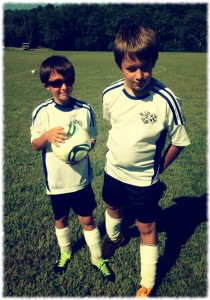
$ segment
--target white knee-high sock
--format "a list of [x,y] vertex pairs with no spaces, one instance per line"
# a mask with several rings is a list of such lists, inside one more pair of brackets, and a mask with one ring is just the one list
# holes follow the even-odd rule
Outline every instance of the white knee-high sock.
[[153,288],[155,284],[156,274],[156,270],[158,258],[158,245],[154,245],[140,244],[140,252],[141,270],[141,274],[140,272],[141,278],[140,285],[141,285],[147,288]]
[[115,241],[118,237],[120,235],[122,219],[123,218],[119,219],[115,219],[110,216],[106,209],[105,216],[105,222],[106,230],[107,234],[111,241]]
[[59,229],[55,227],[55,230],[58,243],[61,252],[67,251],[71,252],[70,237],[70,229],[68,226],[62,229]]
[[101,240],[100,233],[97,227],[96,228],[90,231],[87,231],[83,230],[84,235],[85,239],[86,242],[89,248],[91,256],[91,260],[92,264],[96,264],[98,261],[98,260],[102,258]]

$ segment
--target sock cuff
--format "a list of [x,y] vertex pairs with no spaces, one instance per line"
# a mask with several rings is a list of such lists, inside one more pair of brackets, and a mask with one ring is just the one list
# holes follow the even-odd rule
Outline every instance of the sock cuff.
[[90,231],[87,231],[83,230],[84,235],[86,242],[88,246],[92,246],[97,244],[101,241],[100,234],[100,233],[97,227],[96,228]]
[[62,252],[67,251],[71,251],[70,238],[70,229],[67,225],[67,227],[60,229],[59,229],[55,227],[55,231],[59,247],[60,247],[60,251]]
[[105,215],[106,220],[108,220],[110,224],[111,222],[113,225],[121,223],[122,219],[123,218],[119,219],[115,219],[111,217],[108,213],[107,209],[106,208]]
[[60,229],[59,229],[55,227],[55,231],[57,236],[62,237],[68,235],[70,233],[70,229],[67,225],[67,227]]
[[143,263],[152,264],[156,264],[158,259],[159,253],[158,255],[159,249],[158,245],[142,244],[140,244],[140,252],[141,262]]

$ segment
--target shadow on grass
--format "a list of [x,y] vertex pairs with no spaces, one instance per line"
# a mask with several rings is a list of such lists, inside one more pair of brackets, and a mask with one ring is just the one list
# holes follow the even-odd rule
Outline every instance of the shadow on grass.
[[[166,242],[163,256],[160,257],[157,268],[157,275],[156,284],[154,290],[154,294],[167,274],[174,265],[179,257],[180,252],[182,248],[193,234],[198,226],[202,223],[207,221],[207,194],[205,194],[200,197],[181,197],[173,200],[174,204],[165,209],[160,209],[157,220],[157,226],[158,232],[166,232]],[[127,214],[124,218],[122,225],[122,230],[127,237],[126,245],[131,238],[140,236],[136,226],[132,226],[135,222],[133,216],[126,210]],[[85,246],[85,242],[83,238],[74,243],[73,249],[76,253],[80,249]],[[106,235],[105,225],[103,221],[99,226],[99,229],[102,237]],[[165,185],[162,183],[162,193],[165,189]]]
[[[177,198],[173,200],[174,204],[169,207],[165,209],[160,209],[157,220],[157,229],[159,233],[162,232],[166,232],[166,241],[163,255],[159,259],[157,269],[157,273],[156,284],[154,290],[154,295],[161,283],[164,279],[166,275],[175,264],[177,259],[179,258],[179,255],[182,248],[193,234],[198,226],[202,223],[207,221],[207,194],[205,194],[200,197],[183,197]],[[126,217],[125,216],[125,221],[123,226],[124,230],[128,237],[128,242],[133,237],[138,237],[139,233],[136,226],[129,228],[134,222],[134,220],[131,215]],[[163,183],[163,191],[165,189]]]
[[165,232],[167,238],[166,242],[163,256],[161,256],[158,263],[157,272],[157,276],[156,285],[154,291],[157,290],[166,275],[169,271],[174,265],[179,256],[181,250],[188,240],[193,234],[198,226],[202,223],[207,221],[207,194],[205,194],[200,197],[182,197],[174,199],[175,204],[165,209],[161,210],[157,220],[157,224],[158,232]]

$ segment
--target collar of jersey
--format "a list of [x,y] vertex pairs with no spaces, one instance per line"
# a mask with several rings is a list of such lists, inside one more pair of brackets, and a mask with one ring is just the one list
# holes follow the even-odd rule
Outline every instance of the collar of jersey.
[[75,100],[74,102],[68,105],[62,105],[58,104],[55,102],[54,101],[55,105],[55,106],[58,110],[63,111],[68,111],[66,112],[74,110],[74,108]]
[[142,100],[150,96],[150,95],[151,94],[147,93],[143,95],[138,97],[130,95],[125,89],[125,88],[122,90],[123,92],[129,99],[134,100]]

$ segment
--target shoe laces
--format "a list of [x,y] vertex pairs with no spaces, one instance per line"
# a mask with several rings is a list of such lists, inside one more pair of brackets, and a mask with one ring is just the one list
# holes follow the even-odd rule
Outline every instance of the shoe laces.
[[68,259],[70,259],[70,253],[67,251],[64,251],[63,253],[62,251],[60,257],[58,265],[60,267],[66,266],[65,265]]
[[109,268],[106,263],[107,261],[108,260],[100,259],[96,265],[99,270],[106,276],[109,276],[111,273],[109,269]]

